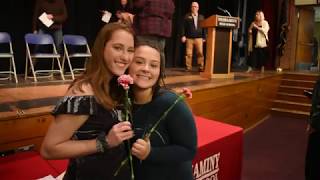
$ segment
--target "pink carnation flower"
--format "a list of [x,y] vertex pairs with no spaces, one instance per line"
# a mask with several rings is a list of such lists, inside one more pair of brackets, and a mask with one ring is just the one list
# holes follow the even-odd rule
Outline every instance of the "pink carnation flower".
[[120,76],[119,76],[117,80],[120,85],[126,90],[130,89],[129,88],[129,84],[133,84],[133,78],[129,75],[124,74]]
[[192,93],[190,89],[188,88],[182,88],[182,92],[186,98],[190,98],[191,100],[192,96]]

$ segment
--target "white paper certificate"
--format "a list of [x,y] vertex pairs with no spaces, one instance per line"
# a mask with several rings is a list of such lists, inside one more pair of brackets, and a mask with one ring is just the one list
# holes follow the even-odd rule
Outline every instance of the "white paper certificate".
[[103,14],[101,20],[106,23],[108,23],[109,22],[112,15],[113,14],[108,11],[103,11]]
[[45,25],[48,27],[50,27],[54,22],[50,19],[47,18],[47,13],[43,12],[45,13],[43,13],[39,16],[39,20]]

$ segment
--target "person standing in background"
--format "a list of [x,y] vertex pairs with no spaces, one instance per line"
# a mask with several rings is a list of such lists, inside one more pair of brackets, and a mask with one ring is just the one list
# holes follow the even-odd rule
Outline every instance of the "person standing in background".
[[[67,18],[67,10],[65,5],[64,0],[36,0],[32,24],[32,29],[33,33],[45,34],[49,34],[53,37],[58,53],[62,53],[62,52],[63,30],[62,32],[63,24]],[[38,18],[43,13],[47,13],[47,18],[53,21],[54,23],[50,26],[48,27],[41,22]]]
[[[161,57],[164,68],[165,66],[165,48],[166,38],[171,37],[172,25],[172,18],[174,11],[175,6],[172,0],[133,0],[133,8],[135,16],[134,15],[133,27],[135,31],[136,35],[136,39],[139,41],[144,41],[146,40],[158,44],[161,50]],[[165,71],[162,72],[165,73]]]
[[247,72],[250,72],[255,68],[261,69],[261,73],[265,72],[264,71],[264,67],[268,56],[267,48],[268,36],[268,32],[270,28],[268,23],[265,19],[264,14],[261,10],[257,10],[255,14],[255,19],[251,24],[248,30],[249,37],[248,48],[249,58],[247,64],[248,64],[248,68]]
[[205,32],[204,30],[199,24],[200,21],[204,20],[204,16],[198,13],[199,9],[199,5],[198,3],[194,1],[191,5],[191,12],[187,13],[184,18],[184,23],[182,31],[182,37],[181,39],[182,43],[186,43],[185,62],[186,67],[186,71],[192,71],[192,67],[193,47],[195,47],[197,55],[197,62],[199,66],[199,71],[203,72],[204,70],[204,62],[203,47],[203,43],[205,40]]
[[317,81],[313,89],[312,98],[312,104],[311,108],[310,117],[308,123],[307,131],[309,135],[305,161],[305,180],[319,180],[320,178],[320,174],[319,170],[320,164],[320,115],[320,80],[317,80]]
[[133,22],[133,13],[132,15],[133,5],[132,0],[116,0],[115,3],[115,7],[113,11],[113,14],[111,18],[111,22],[121,22],[129,24],[132,24]]

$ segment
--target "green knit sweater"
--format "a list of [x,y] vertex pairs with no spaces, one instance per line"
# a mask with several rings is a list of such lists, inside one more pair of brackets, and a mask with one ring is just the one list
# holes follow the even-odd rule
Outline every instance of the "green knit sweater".
[[[192,171],[192,160],[195,155],[197,147],[197,134],[193,115],[186,103],[183,100],[178,102],[168,114],[161,122],[154,133],[150,136],[151,146],[151,151],[146,160],[142,161],[134,159],[135,169],[136,180],[179,180],[177,179],[189,180],[193,180]],[[161,90],[156,97],[154,97],[152,101],[143,105],[135,105],[133,117],[133,122],[136,138],[139,138],[157,122],[165,111],[173,104],[178,97],[175,93],[165,90]]]

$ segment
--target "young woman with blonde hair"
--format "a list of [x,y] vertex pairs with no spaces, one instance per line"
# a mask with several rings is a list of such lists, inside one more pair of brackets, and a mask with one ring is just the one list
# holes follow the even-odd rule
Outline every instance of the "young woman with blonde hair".
[[129,168],[123,168],[117,177],[114,174],[121,162],[127,155],[126,149],[122,142],[129,139],[134,135],[129,122],[119,122],[115,108],[119,103],[117,94],[115,94],[117,86],[115,78],[123,74],[131,62],[134,51],[134,37],[132,29],[126,25],[118,23],[111,23],[104,26],[99,33],[94,44],[92,51],[92,57],[87,64],[85,73],[71,84],[64,98],[59,101],[52,113],[55,117],[50,126],[43,142],[41,150],[42,156],[47,159],[69,159],[69,164],[64,179],[106,179],[111,180],[126,179],[130,179]]

